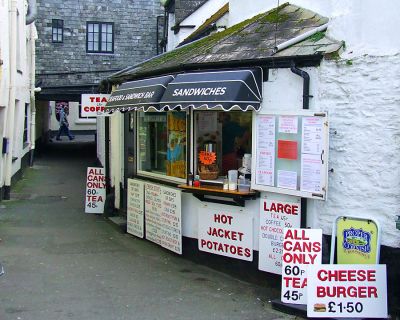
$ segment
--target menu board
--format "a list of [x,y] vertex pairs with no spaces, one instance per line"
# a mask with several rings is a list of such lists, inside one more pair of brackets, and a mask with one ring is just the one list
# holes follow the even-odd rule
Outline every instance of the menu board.
[[156,243],[165,248],[182,255],[182,242],[181,219],[181,191],[178,189],[151,183],[145,183],[144,189],[145,191],[145,215],[146,239]]
[[138,237],[143,238],[144,236],[144,182],[142,181],[132,179],[128,179],[128,187],[127,194],[128,192],[127,205],[127,232]]
[[274,116],[263,115],[258,117],[257,124],[257,146],[256,150],[257,154],[256,175],[256,183],[262,185],[273,186],[274,181],[275,149],[275,124],[276,120]]
[[282,259],[284,235],[283,237],[284,228],[300,228],[300,222],[301,202],[300,198],[292,198],[294,200],[286,201],[264,198],[266,199],[261,199],[260,206],[259,242],[259,263],[258,267],[260,270],[277,274],[282,274]]
[[329,131],[326,113],[315,114],[310,111],[301,111],[294,115],[274,114],[266,114],[256,115],[254,140],[255,150],[255,162],[253,166],[255,170],[251,173],[255,176],[251,187],[255,190],[266,191],[324,200],[326,197],[327,173],[328,135]]

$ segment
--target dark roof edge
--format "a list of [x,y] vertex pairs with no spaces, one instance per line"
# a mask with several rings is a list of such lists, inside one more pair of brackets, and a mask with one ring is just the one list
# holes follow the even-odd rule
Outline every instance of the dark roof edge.
[[179,28],[180,23],[182,22],[191,15],[195,12],[207,2],[209,0],[203,0],[203,2],[194,8],[192,12],[188,14],[175,23],[175,25],[171,28]]
[[320,65],[320,63],[324,56],[323,54],[315,54],[315,55],[284,57],[269,57],[261,59],[255,59],[236,61],[223,61],[210,63],[206,63],[184,64],[177,67],[172,67],[150,72],[137,73],[134,75],[113,79],[107,78],[102,81],[100,85],[113,84],[118,84],[129,81],[168,74],[189,71],[193,71],[201,69],[231,68],[234,67],[246,67],[259,66],[265,68],[290,68],[293,61],[298,67],[315,67]]

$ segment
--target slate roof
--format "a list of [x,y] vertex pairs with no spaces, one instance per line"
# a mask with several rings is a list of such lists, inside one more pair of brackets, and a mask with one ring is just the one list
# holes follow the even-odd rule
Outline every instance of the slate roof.
[[175,0],[175,24],[178,25],[186,18],[194,12],[208,0]]
[[220,32],[212,34],[201,39],[160,55],[134,67],[125,69],[109,78],[112,83],[120,83],[128,80],[179,71],[225,65],[253,65],[257,62],[259,66],[268,61],[273,62],[284,59],[316,57],[320,60],[326,55],[336,55],[343,45],[342,42],[333,40],[327,37],[324,32],[320,32],[297,44],[276,53],[274,50],[275,46],[327,23],[329,19],[314,12],[297,6],[286,3],[274,9],[251,18]]

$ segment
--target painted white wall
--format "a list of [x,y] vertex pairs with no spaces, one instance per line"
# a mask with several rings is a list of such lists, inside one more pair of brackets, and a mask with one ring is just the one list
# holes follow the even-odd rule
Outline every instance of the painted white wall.
[[395,218],[400,212],[400,113],[399,109],[400,95],[400,84],[398,77],[400,70],[400,61],[398,55],[381,57],[373,56],[363,56],[352,60],[352,65],[348,65],[348,60],[342,60],[337,62],[325,61],[320,68],[317,81],[321,84],[316,100],[318,107],[328,110],[331,128],[330,141],[329,167],[334,169],[329,178],[328,200],[324,202],[316,201],[311,203],[309,210],[311,220],[326,233],[330,234],[331,226],[335,216],[340,215],[368,216],[377,219],[382,228],[382,244],[395,247],[400,247],[400,231],[395,229]]
[[[0,67],[0,134],[0,150],[2,149],[3,139],[2,139],[5,135],[5,125],[7,108],[9,96],[9,44],[9,31],[8,2],[1,1],[0,4],[0,30],[3,30],[0,33],[0,59],[4,62]],[[0,187],[4,187],[4,176],[5,156],[2,154],[0,154]]]
[[[11,171],[12,176],[21,168],[21,158],[25,156],[30,149],[30,127],[31,116],[28,113],[28,143],[24,145],[23,141],[25,114],[25,104],[30,104],[30,93],[29,88],[30,82],[30,78],[34,73],[31,62],[33,55],[31,48],[31,44],[34,40],[36,32],[34,24],[25,26],[26,0],[19,0],[15,3],[19,13],[17,22],[18,26],[19,35],[10,35],[10,30],[9,1],[0,1],[0,58],[4,64],[0,68],[0,147],[2,147],[2,140],[4,136],[10,138],[12,145],[12,156],[19,159],[12,162]],[[6,129],[7,114],[14,105],[9,106],[10,71],[15,72],[15,100],[16,102],[13,123],[13,134],[11,138],[7,136]],[[16,53],[18,57],[16,57],[18,70],[10,70],[10,41],[14,40],[18,41]],[[0,157],[0,187],[4,187],[6,161],[2,154]]]
[[120,202],[121,194],[120,185],[123,181],[123,171],[124,163],[123,150],[124,146],[123,125],[123,115],[119,112],[115,112],[110,118],[109,124],[110,140],[110,175],[111,179],[110,183],[112,187],[115,187],[115,208],[120,209]]
[[[221,8],[229,1],[227,0],[209,0],[204,4],[196,11],[181,22],[180,25],[194,25],[194,28],[181,28],[177,34],[170,30],[168,41],[172,46],[168,45],[168,51],[174,48],[196,30],[209,18]],[[174,24],[170,24],[171,28]],[[170,23],[175,22],[170,20]]]
[[[400,27],[400,19],[398,19],[398,12],[400,12],[400,2],[396,0],[387,0],[382,3],[379,3],[373,0],[292,0],[290,3],[313,11],[329,18],[330,18],[330,25],[328,29],[328,34],[332,37],[338,40],[344,40],[346,44],[346,54],[353,56],[361,56],[365,54],[384,55],[392,55],[400,52],[400,37],[397,36],[397,31]],[[259,13],[267,11],[277,6],[277,0],[254,0],[250,1],[234,0],[230,0],[230,26],[253,16]]]

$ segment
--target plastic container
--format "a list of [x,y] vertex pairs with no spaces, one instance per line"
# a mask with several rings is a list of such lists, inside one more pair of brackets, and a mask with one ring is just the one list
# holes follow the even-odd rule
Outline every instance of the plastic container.
[[238,171],[236,170],[229,170],[228,172],[229,190],[231,190],[232,191],[237,189]]
[[250,180],[246,179],[239,179],[238,182],[238,191],[241,192],[249,192],[250,190]]

